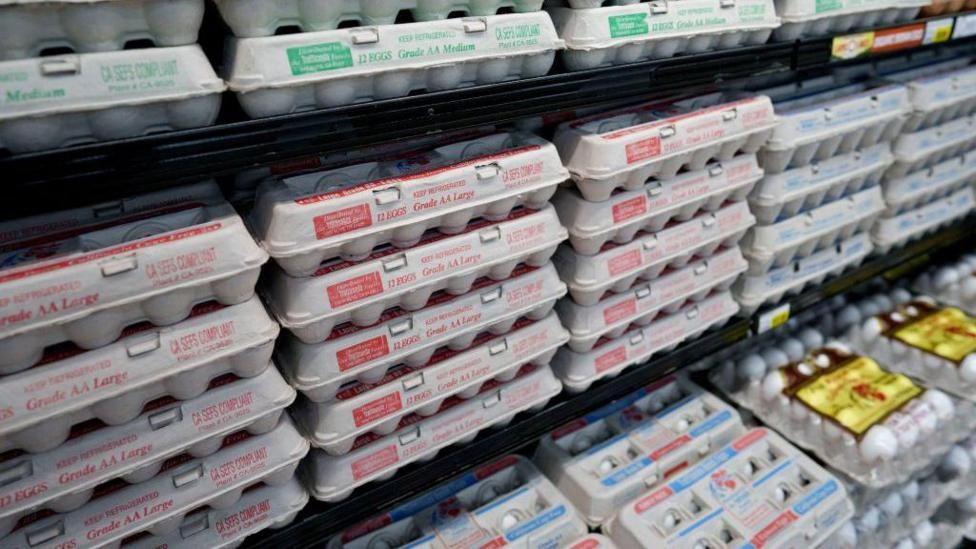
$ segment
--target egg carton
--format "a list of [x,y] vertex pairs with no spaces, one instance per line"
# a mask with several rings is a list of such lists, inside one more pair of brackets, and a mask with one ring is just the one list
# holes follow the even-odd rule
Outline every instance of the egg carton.
[[836,156],[822,162],[814,161],[807,165],[787,170],[781,173],[767,175],[756,184],[749,197],[750,208],[759,223],[769,225],[855,193],[880,182],[884,173],[894,160],[888,143],[880,143],[868,148]]
[[780,302],[785,296],[797,294],[809,285],[817,285],[829,276],[838,275],[847,269],[859,265],[872,251],[871,238],[866,234],[862,233],[785,266],[760,275],[747,275],[740,277],[732,290],[744,313],[751,314],[765,304],[774,304]]
[[719,292],[697,303],[690,303],[676,312],[659,318],[643,327],[637,326],[615,339],[603,339],[587,352],[580,353],[564,348],[559,350],[552,362],[552,368],[568,391],[576,393],[587,390],[594,382],[604,378],[614,377],[629,366],[645,362],[656,353],[673,349],[683,342],[694,338],[708,329],[722,325],[739,312],[739,307],[729,292]]
[[359,326],[369,326],[379,321],[384,310],[397,306],[412,311],[424,307],[434,292],[444,290],[453,295],[466,294],[477,279],[486,276],[496,280],[508,278],[519,263],[526,263],[534,267],[544,266],[567,235],[552,207],[547,205],[543,210],[516,209],[503,221],[480,220],[470,223],[464,231],[455,235],[447,235],[434,231],[428,232],[413,248],[401,249],[390,246],[381,247],[362,262],[333,260],[323,263],[311,278],[290,277],[278,268],[269,272],[265,296],[278,321],[306,344],[324,341],[336,326],[348,321]]
[[962,154],[976,147],[976,114],[959,118],[937,126],[916,132],[902,134],[893,144],[893,151],[895,155],[895,161],[886,174],[887,179],[896,179],[937,164],[945,160]]
[[[53,56],[0,62],[0,93],[5,99],[0,116],[0,148],[16,154],[88,143],[212,125],[216,119],[224,86],[198,45],[186,46]],[[120,0],[101,2],[108,5]]]
[[653,280],[668,267],[681,268],[688,264],[695,256],[708,257],[721,247],[734,247],[755,221],[744,201],[723,207],[714,213],[703,213],[685,222],[674,224],[656,233],[643,233],[627,244],[606,243],[592,256],[580,255],[568,246],[560,247],[552,259],[575,302],[583,306],[595,306],[606,292],[623,293],[631,289],[637,280]]
[[597,202],[608,200],[616,188],[632,191],[643,190],[649,178],[667,179],[674,177],[681,169],[702,170],[710,160],[730,161],[737,153],[754,154],[766,140],[775,125],[772,103],[767,97],[713,94],[675,103],[652,103],[588,117],[560,125],[556,131],[554,142],[581,193],[586,200]]
[[0,380],[0,452],[16,448],[38,453],[52,449],[67,439],[73,426],[93,418],[112,425],[117,425],[130,421],[140,414],[145,404],[161,396],[171,396],[180,400],[190,399],[202,393],[212,379],[229,371],[246,378],[262,373],[268,366],[278,327],[268,316],[257,297],[238,305],[222,307],[211,302],[197,307],[188,319],[171,327],[156,329],[148,325],[137,326],[116,343],[88,352],[77,349],[62,349],[50,353],[43,364]]
[[746,270],[747,264],[737,247],[717,251],[713,256],[697,260],[679,269],[666,271],[650,281],[638,281],[628,292],[608,295],[594,306],[581,306],[569,299],[560,301],[556,308],[564,325],[570,333],[568,349],[580,353],[588,352],[602,338],[618,338],[631,328],[632,324],[645,327],[662,313],[675,313],[689,301],[697,302],[702,300],[714,290],[724,291],[730,288],[738,276]]
[[976,1],[972,0],[933,0],[921,9],[920,14],[923,17],[929,17],[943,14],[976,9]]
[[836,156],[867,148],[881,142],[890,141],[898,136],[910,110],[911,105],[907,88],[899,84],[871,87],[865,84],[855,84],[777,101],[775,107],[778,123],[767,143],[759,153],[760,161],[767,174],[781,173],[788,169],[809,165],[814,160],[825,161]]
[[[907,535],[912,535],[914,529],[931,518],[941,503],[945,501],[944,494],[935,494],[936,490],[928,490],[928,478],[923,478],[918,481],[909,482],[876,501],[862,505],[855,504],[856,512],[852,520],[840,529],[824,543],[823,547],[877,549],[886,549],[894,546],[897,541]],[[915,500],[911,500],[903,491],[910,491],[911,486],[914,490]],[[923,526],[919,529],[923,539],[926,528]]]
[[969,541],[976,539],[976,495],[971,494],[964,497],[952,500],[942,509],[937,517],[938,520],[949,522],[958,525],[963,537]]
[[926,204],[949,195],[976,182],[976,152],[970,150],[962,155],[945,160],[929,168],[914,172],[901,178],[885,181],[883,185],[887,206],[886,216],[898,215],[922,207]]
[[968,116],[976,113],[976,67],[968,67],[963,69],[932,75],[914,80],[907,83],[913,110],[902,132],[913,132],[939,125],[963,116]]
[[760,547],[779,548],[803,546],[816,547],[853,515],[853,507],[842,484],[825,469],[770,429],[754,428],[708,456],[663,486],[626,504],[604,529],[615,543],[623,547],[703,546],[716,547]]
[[352,450],[359,435],[370,432],[380,435],[387,435],[397,430],[403,417],[413,413],[425,417],[436,414],[445,400],[453,396],[462,399],[474,398],[489,380],[509,381],[517,375],[522,365],[531,363],[546,367],[555,352],[569,337],[554,313],[539,321],[524,320],[516,323],[511,332],[498,336],[487,334],[475,340],[470,348],[460,351],[445,349],[435,354],[427,364],[418,368],[403,366],[396,368],[375,384],[350,383],[340,388],[333,401],[318,403],[303,399],[292,412],[306,435],[314,445],[335,456],[344,455]]
[[774,31],[773,38],[777,41],[789,41],[844,33],[852,30],[891,25],[913,20],[919,12],[930,0],[900,0],[893,2],[889,0],[834,0],[827,2],[812,0],[781,0],[776,3],[777,12],[781,19],[781,26]]
[[743,254],[749,261],[748,274],[761,275],[774,269],[782,268],[842,241],[852,238],[855,234],[866,233],[883,213],[886,207],[880,187],[874,186],[770,225],[758,225],[751,228],[740,244]]
[[0,468],[4,473],[4,483],[0,489],[0,536],[6,534],[27,513],[41,508],[63,513],[80,508],[92,497],[97,485],[115,478],[121,478],[130,483],[144,482],[156,475],[166,459],[185,452],[195,457],[208,456],[219,449],[224,436],[241,429],[256,434],[268,432],[277,424],[283,411],[295,398],[295,392],[272,368],[256,377],[234,381],[232,377],[215,381],[211,389],[195,399],[182,402],[159,400],[138,418],[126,424],[102,427],[73,438],[55,449],[41,454],[22,454],[15,452],[0,458]]
[[566,42],[567,49],[561,54],[565,64],[570,71],[666,58],[685,53],[697,53],[765,43],[779,23],[772,0],[691,0],[678,5],[663,1],[610,6],[591,9],[550,8],[559,36]]
[[969,214],[974,204],[973,187],[965,187],[944,198],[939,199],[924,206],[893,217],[881,219],[872,230],[872,238],[877,250],[882,253],[886,253],[893,248],[922,237],[953,221]]
[[245,488],[262,482],[272,486],[285,484],[291,479],[300,461],[308,451],[308,442],[303,439],[285,415],[274,429],[258,436],[239,433],[226,437],[222,448],[210,456],[193,459],[185,455],[170,459],[163,466],[162,471],[150,480],[137,484],[116,484],[82,507],[68,513],[41,516],[21,523],[15,531],[3,539],[4,546],[12,549],[33,548],[118,546],[123,539],[145,531],[155,535],[166,535],[177,530],[188,512],[205,505],[218,509],[227,509],[239,501]]
[[976,279],[973,275],[976,270],[976,257],[972,254],[967,254],[954,263],[950,263],[924,273],[917,278],[914,285],[919,291],[932,296],[942,303],[960,308],[969,314],[976,314]]
[[940,549],[950,547],[957,547],[963,540],[963,530],[953,523],[941,522],[923,521],[912,532],[892,545],[896,549]]
[[568,229],[570,242],[577,251],[585,255],[596,254],[602,245],[610,241],[623,244],[631,241],[639,231],[653,232],[662,230],[670,221],[687,221],[701,211],[715,211],[727,202],[744,200],[763,173],[754,155],[742,155],[725,162],[711,163],[703,169],[681,174],[671,179],[650,181],[639,190],[614,192],[608,200],[601,202],[591,202],[582,197],[575,189],[563,188],[558,191],[552,200],[562,222]]
[[470,347],[482,331],[498,335],[509,332],[521,316],[540,321],[548,315],[556,301],[567,292],[551,263],[537,269],[523,265],[516,268],[511,278],[498,282],[485,278],[477,280],[469,293],[458,296],[443,293],[433,296],[425,308],[413,313],[397,308],[386,311],[379,322],[369,327],[361,328],[349,324],[337,327],[330,338],[321,344],[307,345],[292,337],[286,336],[280,339],[276,361],[291,383],[311,400],[319,402],[332,400],[341,385],[355,380],[367,384],[377,383],[397,364],[418,368],[427,363],[439,348],[445,347],[455,351]]
[[227,46],[224,77],[230,90],[236,94],[243,109],[250,117],[256,118],[405,96],[417,90],[440,91],[475,85],[542,76],[548,73],[554,61],[555,51],[564,47],[546,11],[461,18],[438,21],[364,27],[255,38],[232,39]]
[[519,133],[502,133],[441,147],[431,152],[390,161],[372,162],[267,181],[259,187],[250,220],[258,240],[284,270],[292,276],[310,276],[323,261],[339,257],[350,260],[362,260],[378,245],[390,243],[398,247],[410,247],[418,242],[426,230],[437,229],[446,234],[457,234],[474,218],[503,219],[519,204],[537,209],[545,206],[558,184],[569,178],[553,145],[535,136]]
[[503,383],[496,380],[487,382],[476,397],[465,400],[457,398],[448,399],[436,414],[428,417],[412,414],[404,418],[396,431],[388,435],[364,434],[358,438],[351,452],[343,456],[332,456],[321,450],[314,450],[303,467],[306,484],[313,498],[324,501],[333,502],[345,499],[356,488],[374,480],[385,480],[391,478],[399,468],[413,462],[431,460],[440,450],[456,443],[464,444],[474,439],[481,430],[489,427],[506,425],[520,411],[540,409],[561,390],[561,386],[548,367],[525,365],[514,379]]
[[535,461],[553,482],[583,514],[590,526],[596,527],[606,522],[627,502],[662,485],[668,479],[745,432],[738,413],[722,401],[684,378],[669,376],[561,427],[542,437],[536,450]]

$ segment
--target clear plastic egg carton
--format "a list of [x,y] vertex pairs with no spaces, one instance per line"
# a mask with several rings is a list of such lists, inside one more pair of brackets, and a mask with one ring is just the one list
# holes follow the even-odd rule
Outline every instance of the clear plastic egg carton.
[[969,214],[976,200],[972,187],[965,187],[944,198],[939,199],[924,206],[893,217],[881,218],[872,230],[872,236],[876,249],[881,253],[886,253],[891,249],[922,237],[935,231],[939,228]]
[[612,339],[603,338],[587,352],[575,352],[566,347],[559,350],[552,362],[552,368],[568,391],[575,393],[584,391],[600,379],[614,377],[628,367],[644,362],[657,353],[673,349],[683,342],[694,338],[708,329],[722,325],[739,312],[739,307],[729,292],[719,292],[699,302],[688,304],[674,313],[662,316],[644,326],[635,326],[619,337]]
[[963,154],[943,161],[927,169],[923,169],[900,178],[887,180],[883,184],[887,207],[886,216],[898,215],[922,207],[927,203],[948,196],[954,192],[972,184],[976,179],[976,151],[968,151]]
[[868,232],[886,208],[881,188],[874,186],[770,225],[756,225],[747,232],[740,244],[744,256],[749,260],[749,275],[760,275],[775,269],[782,268],[842,241],[848,240],[856,234]]
[[144,320],[157,325],[173,324],[188,317],[194,304],[213,298],[224,304],[239,304],[252,296],[261,266],[268,257],[248,233],[241,220],[228,204],[189,207],[136,220],[121,219],[119,223],[80,231],[67,231],[0,247],[0,365],[0,374],[7,374],[28,368],[39,361],[46,347],[68,340],[88,350],[116,341],[125,326]]
[[966,540],[971,541],[976,540],[976,494],[972,494],[956,499],[952,500],[946,504],[936,517],[936,520],[943,522],[950,522],[957,525],[962,535]]
[[310,276],[323,261],[339,257],[350,260],[360,260],[368,256],[376,246],[388,243],[398,247],[409,247],[416,244],[427,230],[438,229],[447,235],[462,232],[473,218],[503,219],[516,207],[522,205],[536,209],[544,207],[558,185],[569,178],[553,145],[538,137],[521,133],[502,133],[441,147],[427,154],[413,155],[389,161],[371,162],[279,179],[273,178],[259,186],[250,222],[257,239],[283,269],[292,276]]
[[976,67],[969,67],[962,69],[923,77],[906,83],[911,98],[913,110],[902,131],[913,132],[939,125],[963,116],[967,116],[976,113]]
[[712,163],[703,169],[681,174],[666,180],[652,180],[639,190],[614,192],[607,201],[591,202],[582,197],[576,189],[565,188],[558,190],[552,201],[563,223],[568,229],[570,242],[576,250],[587,255],[595,254],[605,242],[625,243],[631,241],[639,231],[653,232],[662,230],[670,221],[687,221],[700,211],[715,211],[730,201],[743,201],[763,174],[753,154],[738,156],[728,161]]
[[471,442],[482,429],[494,426],[505,426],[518,412],[540,409],[562,389],[559,381],[554,377],[550,368],[526,364],[515,378],[504,383],[494,380],[483,385],[479,394],[467,400],[452,398],[445,401],[438,413],[428,417],[412,414],[402,419],[397,430],[387,435],[368,433],[359,437],[350,453],[342,456],[332,456],[321,450],[314,450],[303,467],[306,485],[314,499],[330,502],[339,501],[349,496],[354,489],[369,482],[390,479],[399,468],[413,462],[430,460],[442,449],[454,444]]
[[260,485],[244,492],[239,500],[232,506],[222,509],[205,508],[187,514],[178,528],[168,534],[159,536],[149,535],[126,541],[125,549],[166,549],[178,547],[185,549],[230,549],[238,546],[249,536],[266,529],[280,528],[290,524],[309,500],[308,493],[295,477],[280,486]]
[[690,0],[679,5],[663,2],[636,3],[588,9],[554,8],[550,10],[559,35],[566,43],[567,48],[561,55],[568,70],[586,70],[598,67],[618,65],[653,59],[662,59],[685,53],[698,53],[766,43],[779,22],[772,0],[738,0],[727,2],[716,0]]
[[0,457],[0,468],[4,473],[4,483],[0,488],[0,536],[5,535],[27,513],[40,509],[64,513],[80,508],[91,498],[97,485],[119,477],[130,483],[143,482],[155,476],[168,458],[183,452],[198,458],[217,452],[225,435],[242,430],[255,434],[266,433],[276,426],[283,411],[295,399],[295,392],[274,369],[270,368],[263,374],[252,378],[235,380],[231,375],[216,381],[210,389],[197,398],[181,402],[165,399],[154,402],[141,416],[126,424],[101,427],[73,438],[54,449],[40,454],[9,453]]
[[807,286],[819,284],[829,276],[835,276],[850,268],[858,266],[873,250],[870,235],[862,233],[805,257],[783,267],[773,269],[760,275],[743,275],[733,287],[733,292],[744,313],[751,314],[764,305],[778,303],[786,296],[798,294]]
[[675,103],[652,103],[588,117],[560,125],[555,133],[554,142],[579,191],[586,200],[600,202],[609,199],[615,189],[622,188],[631,191],[643,190],[649,178],[667,179],[675,176],[682,167],[691,170],[703,170],[710,160],[729,161],[738,153],[754,154],[766,140],[776,122],[772,104],[766,96],[750,96],[711,94]]
[[935,298],[940,302],[960,308],[970,314],[976,313],[976,277],[973,276],[976,271],[976,255],[966,254],[959,261],[943,265],[924,273],[917,278],[914,285],[918,290]]
[[602,338],[618,338],[634,324],[645,327],[662,313],[676,313],[687,301],[699,302],[713,291],[724,291],[729,289],[739,275],[745,271],[747,264],[738,248],[734,247],[718,251],[713,255],[703,259],[698,259],[682,268],[664,271],[661,275],[649,281],[639,281],[627,292],[608,295],[593,306],[581,306],[569,299],[562,300],[555,306],[564,325],[571,335],[567,346],[573,351],[582,353],[590,350]]
[[722,247],[734,247],[755,221],[745,201],[723,207],[716,212],[700,214],[687,221],[674,224],[656,233],[639,233],[633,241],[623,244],[608,242],[595,249],[596,255],[582,255],[569,246],[560,247],[553,258],[553,262],[567,286],[574,302],[583,306],[595,306],[607,292],[624,293],[630,290],[638,280],[653,280],[669,267],[676,269],[686,266],[695,257],[707,257]]
[[895,549],[943,549],[949,547],[957,547],[963,540],[963,532],[955,523],[924,521],[917,525],[910,535],[905,536],[891,546]]
[[364,383],[376,383],[398,364],[414,367],[424,366],[442,346],[457,351],[470,347],[480,333],[504,334],[509,331],[522,316],[539,321],[547,316],[558,299],[565,295],[566,290],[551,263],[537,269],[523,265],[516,268],[511,278],[497,282],[487,278],[480,279],[473,284],[470,292],[459,296],[442,293],[433,296],[426,307],[413,313],[397,308],[385,311],[379,322],[369,327],[357,327],[348,323],[337,327],[327,341],[309,346],[289,334],[279,340],[276,362],[291,383],[313,401],[323,401],[333,398],[341,385],[354,380]]
[[546,367],[556,351],[569,338],[554,313],[542,320],[517,323],[511,332],[498,337],[488,334],[476,340],[470,348],[460,351],[445,350],[436,353],[426,365],[418,368],[403,366],[396,368],[375,384],[350,383],[342,387],[332,401],[316,402],[304,399],[295,406],[293,414],[306,435],[315,445],[331,455],[344,455],[352,450],[359,435],[370,432],[380,435],[387,435],[398,429],[402,418],[412,413],[426,417],[436,414],[445,400],[453,396],[465,400],[475,397],[488,380],[508,381],[514,378],[525,363]]
[[853,514],[853,507],[842,484],[825,469],[771,430],[756,427],[704,458],[660,488],[627,503],[604,529],[618,546],[631,548],[682,547],[815,547],[843,525]]
[[778,123],[765,146],[759,152],[760,162],[767,174],[781,173],[788,169],[805,166],[814,161],[822,161],[891,140],[898,136],[911,108],[908,92],[904,85],[896,84],[872,87],[866,84],[854,84],[807,94],[797,85],[798,96],[788,96],[774,103]]
[[2,540],[4,547],[14,549],[68,547],[118,547],[125,538],[146,531],[154,535],[166,535],[178,529],[187,513],[204,505],[217,509],[226,509],[239,501],[245,488],[262,482],[274,486],[289,482],[309,447],[285,414],[275,428],[261,435],[238,433],[225,437],[223,448],[207,457],[193,459],[185,455],[177,456],[167,461],[156,477],[138,484],[115,483],[81,508],[67,513],[36,517],[23,522],[9,535]]
[[888,143],[881,143],[865,149],[835,156],[823,161],[813,161],[808,165],[786,170],[780,173],[767,175],[757,183],[749,196],[750,209],[759,223],[769,225],[855,193],[880,182],[884,173],[894,160]]
[[773,36],[776,41],[792,41],[803,38],[810,38],[843,33],[853,30],[894,24],[914,20],[922,6],[926,5],[931,0],[900,0],[893,2],[889,0],[832,0],[828,2],[812,0],[778,0],[776,4],[776,10],[781,19],[781,26],[774,31]]
[[[0,92],[6,99],[0,118],[0,150],[5,149],[12,153],[23,153],[88,143],[212,125],[216,119],[225,85],[216,75],[199,45],[43,57],[0,62]],[[120,0],[104,0],[105,5]]]
[[730,442],[744,432],[738,413],[731,407],[683,377],[669,376],[563,426],[542,437],[536,451],[535,462],[583,515],[590,525],[596,527],[606,522],[628,501],[661,485],[668,478]]
[[379,321],[384,310],[397,306],[412,311],[424,307],[434,292],[443,290],[453,295],[467,293],[477,279],[486,276],[495,280],[507,279],[520,263],[540,268],[549,261],[559,244],[567,235],[552,207],[548,205],[543,210],[516,209],[506,219],[497,221],[481,220],[470,223],[464,231],[453,236],[434,231],[428,232],[415,247],[404,249],[384,245],[360,263],[334,259],[323,263],[311,278],[294,278],[275,268],[268,273],[265,296],[278,321],[305,343],[323,342],[337,325],[347,322],[360,326],[369,326]]
[[915,132],[902,134],[894,142],[892,147],[895,157],[895,161],[886,174],[886,178],[891,179],[901,178],[908,174],[937,164],[945,160],[962,154],[976,147],[976,115],[969,115],[940,125]]
[[256,38],[231,39],[226,52],[224,77],[230,90],[236,94],[245,113],[256,118],[405,96],[420,89],[431,92],[547,75],[555,57],[555,51],[565,46],[557,35],[547,12],[534,12],[451,19],[426,22],[354,28]]

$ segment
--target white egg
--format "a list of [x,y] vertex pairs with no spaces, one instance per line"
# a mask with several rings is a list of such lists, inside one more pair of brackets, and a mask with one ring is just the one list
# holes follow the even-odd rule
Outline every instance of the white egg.
[[824,342],[824,337],[820,332],[811,328],[806,328],[797,335],[807,351],[821,347]]
[[871,506],[860,516],[858,520],[861,530],[872,533],[878,530],[881,520],[880,512],[875,506]]
[[866,343],[871,343],[878,339],[884,331],[884,325],[882,321],[875,317],[871,317],[861,325],[861,339]]
[[919,429],[912,418],[907,414],[893,413],[885,420],[884,424],[893,430],[898,440],[899,448],[906,449],[914,447],[918,439],[919,433]]
[[915,545],[910,538],[904,538],[896,543],[893,549],[915,549]]
[[847,345],[839,341],[834,340],[827,343],[824,347],[833,350],[838,353],[845,355],[849,355],[853,353],[852,349]]
[[952,400],[944,393],[936,389],[929,389],[922,394],[922,399],[931,406],[940,422],[947,422],[953,418],[955,410]]
[[944,267],[938,270],[937,270],[932,279],[932,286],[938,291],[943,290],[959,281],[959,273],[953,267]]
[[766,363],[759,354],[752,353],[739,360],[736,368],[739,379],[743,381],[757,381],[762,379],[766,373],[767,369]]
[[974,353],[966,356],[962,361],[958,368],[959,377],[966,383],[976,383],[976,353]]
[[868,430],[861,440],[859,446],[860,454],[865,461],[872,463],[879,461],[888,461],[894,458],[898,453],[898,442],[896,437],[890,429],[882,425],[875,425]]
[[904,503],[902,497],[897,493],[892,493],[882,499],[878,506],[890,517],[895,518],[900,514],[904,508]]
[[968,474],[972,466],[972,461],[968,453],[962,448],[958,446],[954,446],[943,458],[938,467],[940,477],[944,482]]
[[842,330],[850,326],[858,324],[863,317],[858,307],[853,305],[848,305],[835,314],[835,323],[838,328]]
[[903,412],[911,417],[919,429],[920,436],[926,437],[932,434],[939,425],[939,420],[937,415],[930,404],[920,399],[916,399],[907,403],[903,408]]
[[923,295],[915,297],[915,301],[922,303],[931,307],[937,307],[938,305],[937,301],[929,296]]
[[924,366],[935,373],[937,373],[944,368],[948,371],[955,367],[940,356],[929,353],[923,353]]
[[805,354],[804,344],[799,340],[795,338],[786,338],[779,345],[780,350],[784,352],[791,362],[796,362],[801,360]]
[[917,500],[920,494],[920,488],[919,484],[916,480],[912,480],[908,482],[901,488],[901,492],[904,498],[908,501],[913,501]]
[[831,421],[826,421],[828,422],[824,422],[823,427],[824,432],[827,438],[831,440],[838,440],[844,436],[845,432],[843,428]]
[[961,499],[956,502],[958,507],[962,510],[968,513],[976,513],[976,495],[972,495]]
[[790,361],[788,356],[780,350],[776,348],[767,348],[760,353],[766,365],[770,369],[772,369],[787,365]]
[[895,308],[895,302],[888,296],[884,294],[879,294],[874,297],[875,301],[880,308],[884,312],[889,312]]
[[880,307],[877,302],[871,299],[865,299],[858,304],[858,308],[862,316],[862,318],[874,316],[882,312]]
[[964,301],[968,301],[973,300],[976,296],[976,276],[969,276],[962,280],[960,284],[960,295]]
[[853,523],[849,521],[844,523],[832,537],[830,541],[824,544],[824,547],[836,547],[840,549],[855,549],[857,545],[857,531]]
[[909,291],[903,288],[896,288],[891,291],[889,295],[894,303],[900,305],[907,302],[911,300],[913,296]]
[[922,546],[926,546],[934,540],[935,532],[933,525],[929,520],[924,520],[915,526],[912,536],[915,542]]
[[782,394],[782,390],[786,387],[786,381],[782,373],[777,370],[772,370],[764,379],[762,385],[762,396],[764,400],[772,400]]

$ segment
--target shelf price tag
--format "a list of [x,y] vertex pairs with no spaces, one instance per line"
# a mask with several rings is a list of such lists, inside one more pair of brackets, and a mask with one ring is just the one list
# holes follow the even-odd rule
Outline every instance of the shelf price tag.
[[925,23],[918,23],[905,25],[893,28],[879,30],[874,32],[874,40],[870,52],[871,54],[883,53],[913,48],[922,44],[926,34],[926,27]]
[[832,44],[832,56],[834,60],[844,60],[853,59],[866,54],[870,51],[874,41],[874,32],[865,32],[854,34],[834,37]]
[[789,303],[786,303],[760,314],[756,323],[756,334],[760,334],[775,328],[784,324],[789,320],[791,309]]
[[926,22],[923,44],[931,44],[949,41],[953,34],[953,28],[954,18],[949,17]]
[[976,12],[963,15],[956,16],[952,37],[953,39],[957,39],[976,35]]

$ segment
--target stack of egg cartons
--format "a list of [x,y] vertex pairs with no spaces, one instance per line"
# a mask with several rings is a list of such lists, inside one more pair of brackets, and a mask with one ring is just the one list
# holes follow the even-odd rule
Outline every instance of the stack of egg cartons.
[[[304,496],[294,488],[293,473],[310,446],[283,412],[296,395],[269,361],[279,328],[253,293],[259,272],[267,257],[214,185],[207,183],[116,202],[4,223],[0,229],[0,477],[0,547],[86,547],[113,544],[144,532],[169,536],[187,526],[183,516],[192,511],[224,510],[241,504],[242,490],[263,483],[259,491],[301,503]],[[283,517],[280,503],[261,517],[270,520]]]
[[976,315],[976,255],[968,254],[956,262],[931,269],[918,277],[915,284],[918,290],[935,298],[942,303],[959,308],[971,315]]
[[774,33],[774,38],[778,41],[789,41],[844,33],[849,31],[910,21],[915,18],[923,6],[929,4],[930,0],[781,0],[776,2],[777,12],[783,23]]
[[557,129],[555,141],[575,183],[559,190],[553,200],[563,224],[568,228],[570,245],[561,247],[554,260],[571,296],[557,305],[560,315],[571,335],[569,345],[558,353],[553,366],[569,390],[582,391],[599,378],[615,375],[620,371],[730,318],[740,310],[727,290],[746,266],[736,243],[755,221],[744,199],[762,174],[754,154],[765,141],[775,121],[769,98],[760,96],[732,99],[715,94],[672,104],[649,104],[565,123]]
[[[235,38],[227,45],[224,73],[229,88],[236,93],[244,112],[255,118],[405,96],[416,91],[442,91],[462,87],[545,75],[552,66],[556,51],[563,47],[547,12],[540,11],[543,0],[345,0],[286,0],[263,3],[260,10],[247,0],[214,0]],[[415,22],[395,24],[401,14],[409,14]],[[296,28],[304,32],[275,35]],[[512,9],[514,13],[496,14],[501,9]],[[460,11],[464,17],[447,18]]]
[[304,396],[292,412],[316,448],[308,466],[311,492],[318,499],[333,501],[347,496],[357,486],[392,475],[397,468],[416,460],[430,458],[442,448],[474,437],[481,428],[509,421],[518,412],[543,405],[562,388],[547,364],[568,336],[551,307],[566,291],[549,259],[567,235],[548,199],[568,175],[553,144],[526,133],[495,133],[397,159],[271,179],[260,184],[250,220],[253,232],[278,265],[268,270],[265,297],[286,332],[278,344],[277,361],[286,377]]
[[[204,0],[102,0],[75,2],[68,0],[13,0],[0,3],[0,94],[4,99],[0,115],[0,148],[18,153],[209,125],[216,120],[224,87],[196,42],[204,11]],[[129,44],[148,41],[160,48],[122,49]]]

